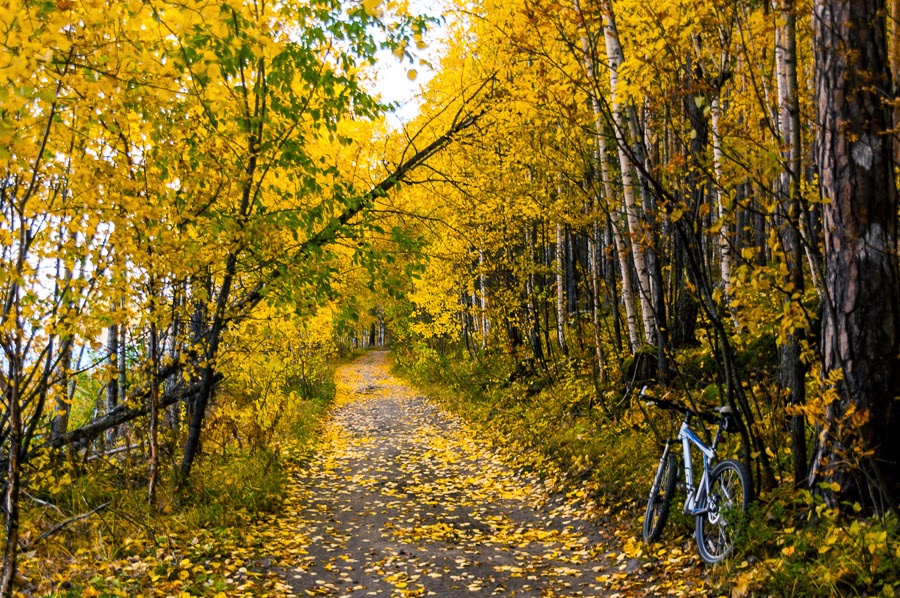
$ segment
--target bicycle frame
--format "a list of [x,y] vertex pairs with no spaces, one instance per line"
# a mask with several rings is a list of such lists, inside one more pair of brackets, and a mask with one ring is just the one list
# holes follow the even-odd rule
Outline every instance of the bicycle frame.
[[[697,436],[689,426],[690,414],[688,414],[682,423],[677,438],[667,440],[663,453],[661,464],[667,459],[672,444],[680,441],[682,445],[686,490],[686,498],[683,511],[686,515],[694,516],[704,514],[708,511],[707,504],[697,505],[698,496],[709,496],[709,474],[712,462],[715,458],[717,445],[720,439],[720,431],[716,435],[712,447],[708,447]],[[692,444],[700,451],[703,457],[703,473],[696,488],[694,482],[691,449]]]

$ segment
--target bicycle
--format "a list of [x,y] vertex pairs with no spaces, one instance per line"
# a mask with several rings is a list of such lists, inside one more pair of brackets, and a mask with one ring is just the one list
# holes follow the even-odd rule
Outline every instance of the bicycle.
[[[648,543],[659,539],[668,516],[678,477],[677,455],[669,449],[679,441],[682,445],[686,497],[683,513],[695,517],[695,537],[701,558],[710,565],[720,563],[732,552],[734,545],[734,529],[740,516],[747,511],[752,498],[748,493],[751,488],[750,476],[743,464],[734,460],[725,460],[712,467],[716,456],[716,450],[723,437],[723,432],[736,430],[739,424],[728,406],[716,408],[716,414],[699,412],[672,402],[647,396],[645,385],[639,396],[662,408],[683,413],[684,417],[677,438],[666,440],[648,500],[643,527],[643,540]],[[693,417],[719,425],[711,447],[703,443],[689,425]],[[695,446],[703,456],[703,474],[698,485],[694,487],[691,446]]]

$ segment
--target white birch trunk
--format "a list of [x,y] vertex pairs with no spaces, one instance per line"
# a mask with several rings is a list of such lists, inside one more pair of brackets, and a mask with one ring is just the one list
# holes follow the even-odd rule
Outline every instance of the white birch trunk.
[[[625,306],[630,351],[634,353],[639,346],[640,340],[637,328],[633,288],[630,273],[630,266],[628,258],[628,249],[615,214],[611,218],[614,241],[622,278],[622,299]],[[614,197],[610,174],[605,136],[601,134],[598,139],[601,174],[604,192],[608,205],[612,203]]]
[[479,279],[480,301],[480,314],[482,334],[481,345],[482,349],[487,349],[489,330],[489,321],[487,313],[487,302],[486,279],[484,272],[484,254],[480,247],[478,252],[479,260]]
[[563,225],[559,222],[556,226],[556,266],[557,308],[557,336],[559,345],[561,350],[565,356],[568,352],[565,335],[566,310],[565,299],[565,279],[564,275],[565,267],[564,261],[565,257],[565,237]]
[[631,239],[631,248],[637,274],[639,296],[641,305],[641,312],[646,342],[654,344],[656,340],[656,330],[652,304],[650,300],[650,283],[648,270],[641,241],[645,235],[640,221],[641,209],[635,199],[633,173],[633,165],[626,150],[628,143],[622,105],[617,98],[618,71],[623,61],[623,53],[616,27],[612,6],[609,0],[604,0],[602,4],[604,13],[604,33],[609,71],[612,113],[620,165],[626,216]]
[[711,127],[713,151],[713,162],[715,182],[715,192],[718,209],[718,217],[721,223],[721,227],[718,235],[719,245],[721,277],[725,294],[726,301],[731,299],[731,254],[728,233],[728,211],[723,190],[723,175],[722,168],[723,156],[720,123],[722,112],[720,99],[717,94],[711,101]]

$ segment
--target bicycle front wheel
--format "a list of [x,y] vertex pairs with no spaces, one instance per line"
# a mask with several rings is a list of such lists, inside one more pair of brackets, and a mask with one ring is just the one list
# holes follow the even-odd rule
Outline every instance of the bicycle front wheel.
[[751,483],[749,474],[742,463],[732,460],[727,460],[718,464],[713,470],[710,476],[710,493],[706,501],[706,512],[696,517],[695,537],[701,558],[707,563],[716,564],[721,562],[730,555],[734,547],[734,539],[744,515],[749,508]]
[[643,526],[643,540],[648,543],[658,540],[661,535],[668,516],[670,504],[676,487],[678,468],[676,456],[670,452],[661,462],[656,474],[647,505]]

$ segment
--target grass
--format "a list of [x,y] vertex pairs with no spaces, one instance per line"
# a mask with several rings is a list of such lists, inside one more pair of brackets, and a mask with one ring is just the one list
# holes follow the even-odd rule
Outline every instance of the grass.
[[[537,384],[534,376],[519,376],[517,364],[504,355],[487,353],[473,358],[460,352],[439,354],[424,345],[409,344],[396,355],[395,370],[492,437],[518,465],[557,481],[562,492],[582,492],[599,503],[607,522],[619,528],[624,538],[639,536],[647,495],[661,450],[647,423],[645,414],[620,397],[613,387],[600,389],[605,409],[589,401],[594,392],[589,370],[579,368],[577,359],[564,363]],[[860,505],[842,505],[840,509],[829,508],[814,494],[796,489],[789,482],[790,452],[784,448],[785,430],[775,407],[760,411],[768,446],[774,446],[773,459],[779,485],[765,489],[752,508],[748,523],[740,536],[735,554],[722,565],[682,573],[704,576],[715,590],[714,595],[749,596],[894,596],[900,589],[900,529],[895,515],[880,517],[856,515]],[[741,358],[756,365],[754,385],[762,406],[775,369],[768,337],[748,346]],[[689,391],[700,401],[710,392],[709,352],[694,348],[679,355],[679,365],[696,380]],[[662,547],[692,543],[694,520],[681,514],[679,494],[662,539]],[[675,435],[678,422],[660,413],[648,413],[663,434]],[[737,453],[736,438],[730,438],[719,452],[725,456]]]
[[[45,458],[32,460],[27,486],[31,497],[23,498],[22,530],[26,549],[20,562],[20,587],[34,596],[133,596],[142,592],[182,584],[191,595],[215,595],[230,584],[227,568],[191,574],[185,582],[177,565],[184,560],[220,562],[229,551],[243,555],[259,541],[252,533],[254,521],[280,510],[288,477],[313,452],[318,429],[334,397],[333,365],[321,362],[301,387],[288,380],[271,417],[261,418],[262,409],[253,397],[225,384],[208,417],[203,451],[194,466],[189,486],[179,489],[175,477],[180,456],[171,430],[166,429],[161,439],[162,475],[155,507],[147,503],[147,467],[143,450],[121,453],[112,457],[90,460],[48,454]],[[30,543],[62,521],[107,502],[108,506],[91,517],[72,523],[43,541]],[[134,438],[146,437],[139,421],[128,433]]]

